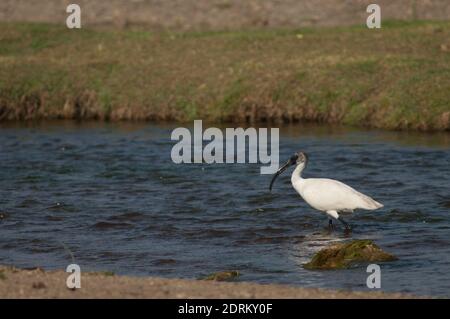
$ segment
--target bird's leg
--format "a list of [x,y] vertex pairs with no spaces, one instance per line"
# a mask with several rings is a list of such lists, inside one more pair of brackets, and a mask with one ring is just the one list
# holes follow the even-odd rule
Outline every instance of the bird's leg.
[[333,222],[331,218],[329,218],[329,228],[328,226],[329,230],[329,231],[333,231],[334,229],[334,227]]
[[341,217],[339,217],[338,220],[345,226],[345,230],[347,231],[351,231],[352,229],[350,225]]
[[329,227],[330,231],[334,229],[334,226],[332,222],[332,219],[338,219],[339,217],[338,213],[336,212],[338,211],[332,210],[328,210],[330,211],[326,211],[327,216],[328,214],[329,220]]

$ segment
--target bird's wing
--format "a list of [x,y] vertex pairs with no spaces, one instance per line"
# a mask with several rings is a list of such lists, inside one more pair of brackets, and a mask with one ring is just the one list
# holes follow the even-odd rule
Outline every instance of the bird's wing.
[[329,180],[339,184],[339,187],[343,193],[348,196],[352,197],[355,202],[357,206],[352,209],[358,209],[356,208],[371,210],[377,209],[383,207],[383,205],[370,197],[356,190],[350,186],[339,181],[335,180]]
[[334,206],[334,209],[345,211],[350,211],[358,208],[363,209],[371,210],[383,207],[383,205],[377,202],[368,196],[357,191],[351,187],[339,181],[331,179],[308,179],[308,188],[319,196],[320,193],[320,201],[326,203],[330,207]]

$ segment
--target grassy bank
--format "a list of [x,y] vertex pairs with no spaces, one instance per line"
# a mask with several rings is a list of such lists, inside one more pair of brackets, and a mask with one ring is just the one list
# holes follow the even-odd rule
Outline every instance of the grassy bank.
[[140,30],[109,31],[101,30],[69,30],[62,26],[35,24],[0,24],[0,121],[51,118],[119,120],[165,120],[188,121],[198,118],[211,121],[280,122],[313,121],[395,129],[450,130],[450,22],[417,22],[413,23],[385,23],[381,30],[353,27],[266,31],[196,33],[152,33]]

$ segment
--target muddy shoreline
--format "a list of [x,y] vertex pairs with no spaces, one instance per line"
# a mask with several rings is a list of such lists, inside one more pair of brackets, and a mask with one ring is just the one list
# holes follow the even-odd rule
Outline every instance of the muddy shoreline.
[[310,288],[303,288],[284,285],[265,285],[242,282],[223,282],[177,279],[167,279],[155,277],[137,277],[119,276],[108,272],[90,273],[81,273],[81,288],[73,290],[67,288],[66,281],[69,274],[61,270],[55,271],[45,271],[41,269],[25,270],[12,267],[0,266],[0,298],[117,298],[170,298],[183,299],[214,298],[265,298],[270,299],[274,298],[325,299],[335,298],[344,299],[352,298],[363,299],[398,299],[411,298],[412,296],[399,293],[365,292],[357,292],[338,290],[330,290]]

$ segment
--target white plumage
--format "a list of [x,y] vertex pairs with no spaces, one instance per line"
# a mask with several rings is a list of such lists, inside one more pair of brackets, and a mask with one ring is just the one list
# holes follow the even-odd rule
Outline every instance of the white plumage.
[[[352,212],[356,209],[375,210],[384,206],[368,196],[361,193],[349,186],[339,181],[325,178],[311,178],[305,179],[300,175],[306,166],[307,162],[307,156],[303,153],[297,153],[285,164],[284,164],[274,176],[270,185],[271,190],[273,183],[278,175],[282,173],[285,169],[291,165],[297,165],[291,177],[291,181],[294,188],[309,205],[317,210],[325,212],[331,217],[342,222],[349,230],[349,226],[339,215],[339,211]],[[330,218],[330,225],[332,224]]]

